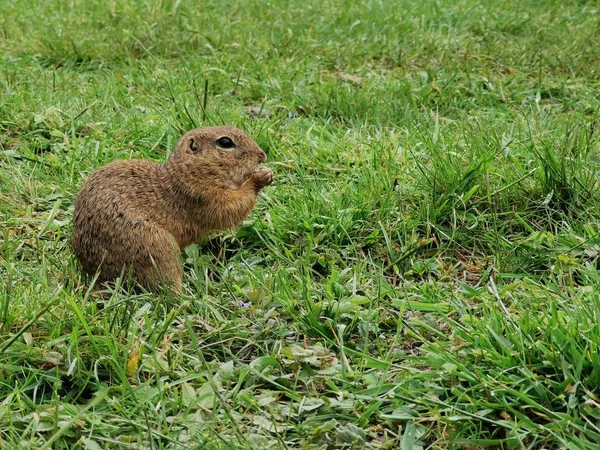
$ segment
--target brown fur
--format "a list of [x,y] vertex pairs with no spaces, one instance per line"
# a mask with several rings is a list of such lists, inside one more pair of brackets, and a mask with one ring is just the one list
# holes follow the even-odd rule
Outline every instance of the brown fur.
[[[259,190],[273,181],[273,172],[267,168],[256,168],[267,156],[250,137],[236,127],[222,126],[196,129],[184,135],[163,165],[144,160],[117,161],[100,168],[91,175],[76,199],[73,232],[73,248],[85,271],[90,275],[99,274],[98,282],[112,281],[121,275],[131,275],[134,281],[147,289],[154,289],[160,282],[171,281],[177,291],[181,290],[182,274],[178,259],[181,249],[195,242],[210,231],[236,227],[252,210],[256,203]],[[228,137],[237,145],[231,149],[223,148],[216,143],[222,137]]]

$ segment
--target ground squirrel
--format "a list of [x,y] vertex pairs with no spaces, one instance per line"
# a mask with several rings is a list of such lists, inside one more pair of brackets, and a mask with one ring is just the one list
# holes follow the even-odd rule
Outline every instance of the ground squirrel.
[[273,182],[273,173],[268,167],[256,168],[266,160],[266,153],[246,134],[232,125],[194,129],[183,136],[165,163],[159,164],[145,160],[116,161],[100,168],[91,175],[78,195],[75,204],[73,235],[73,248],[85,271],[91,275],[98,273],[98,282],[112,281],[124,274],[149,291],[166,281],[171,282],[177,291],[181,290],[182,276],[179,258],[180,251],[212,230],[221,230],[235,227],[250,213],[256,203],[259,190]]

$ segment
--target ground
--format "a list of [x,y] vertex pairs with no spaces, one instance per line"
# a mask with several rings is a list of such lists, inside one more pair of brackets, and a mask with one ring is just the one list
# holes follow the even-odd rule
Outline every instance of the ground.
[[[0,0],[0,447],[8,449],[356,449],[595,448],[600,439],[600,275],[598,271],[600,200],[598,196],[600,92],[600,10],[594,1],[484,1],[216,0],[10,2]],[[91,280],[82,275],[70,247],[74,196],[91,171],[115,159],[143,158],[162,162],[185,129],[212,124],[234,124],[250,133],[266,151],[277,182],[265,189],[254,212],[238,231],[215,234],[184,252],[185,293],[181,297],[130,292],[120,287],[100,295],[88,289]]]

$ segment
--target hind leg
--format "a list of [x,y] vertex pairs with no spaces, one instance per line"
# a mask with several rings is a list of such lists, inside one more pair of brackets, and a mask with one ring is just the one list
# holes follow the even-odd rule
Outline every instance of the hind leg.
[[179,262],[180,249],[170,233],[145,219],[116,217],[111,216],[102,220],[96,220],[92,227],[86,217],[80,217],[80,223],[75,223],[73,237],[73,247],[85,271],[91,276],[98,275],[98,283],[111,282],[122,275],[134,281],[148,290],[153,290],[163,284],[170,284],[177,292],[181,292],[182,274]]
[[155,291],[163,290],[167,292],[171,291],[179,295],[182,291],[182,273],[178,258],[173,254],[158,254],[154,252],[150,255],[152,267],[147,268],[146,261],[136,261],[133,266],[133,281],[149,291]]
[[182,272],[179,260],[180,250],[173,238],[168,232],[157,227],[152,227],[151,232],[142,232],[138,234],[139,239],[133,239],[130,244],[131,248],[131,267],[133,271],[133,280],[148,290],[155,290],[160,287],[166,288],[171,287],[177,294],[182,292]]

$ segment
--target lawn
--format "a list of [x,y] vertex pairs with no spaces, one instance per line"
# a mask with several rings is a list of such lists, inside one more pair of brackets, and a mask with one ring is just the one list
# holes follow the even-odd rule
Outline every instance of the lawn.
[[[599,191],[600,149],[600,9],[594,1],[396,0],[147,1],[0,1],[0,448],[5,449],[597,449],[600,441],[600,200]],[[238,230],[213,234],[184,252],[184,295],[135,293],[120,285],[101,294],[88,289],[92,280],[82,275],[70,247],[74,197],[91,171],[113,160],[139,158],[163,161],[185,130],[212,124],[234,124],[253,136],[267,153],[276,181],[261,194],[257,208]]]

